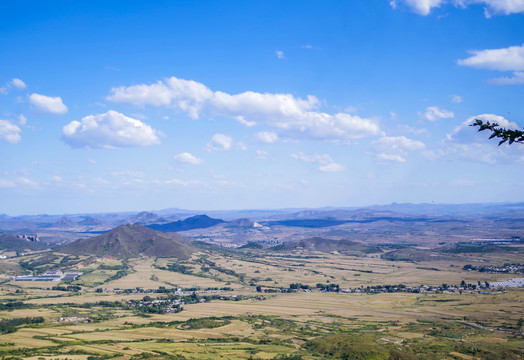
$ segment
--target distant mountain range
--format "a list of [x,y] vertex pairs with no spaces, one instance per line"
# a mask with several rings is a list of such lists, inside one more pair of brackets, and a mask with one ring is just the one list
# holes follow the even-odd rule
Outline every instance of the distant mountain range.
[[[163,232],[178,232],[210,228],[205,235],[213,237],[219,233],[225,234],[236,243],[242,243],[242,238],[246,232],[254,236],[244,241],[261,241],[272,228],[300,233],[301,229],[314,228],[318,230],[349,228],[353,222],[357,228],[359,224],[373,223],[374,228],[391,224],[400,226],[414,224],[421,222],[434,223],[453,221],[458,222],[511,221],[514,228],[524,222],[524,203],[451,204],[405,204],[393,203],[388,205],[375,205],[363,208],[351,207],[340,208],[328,207],[313,209],[298,208],[294,209],[213,211],[206,212],[173,208],[152,212],[151,211],[86,214],[47,215],[30,215],[16,216],[0,215],[0,234],[38,234],[42,241],[57,245],[69,242],[76,239],[102,233],[124,224],[138,224]],[[195,237],[202,235],[194,232],[187,235]],[[319,232],[310,236],[320,236]]]
[[142,256],[163,257],[175,257],[181,259],[188,259],[194,250],[190,244],[190,240],[179,235],[168,236],[155,230],[139,225],[122,225],[108,232],[98,236],[90,238],[80,239],[59,248],[55,251],[69,254],[80,255],[110,256],[122,259],[133,258]]

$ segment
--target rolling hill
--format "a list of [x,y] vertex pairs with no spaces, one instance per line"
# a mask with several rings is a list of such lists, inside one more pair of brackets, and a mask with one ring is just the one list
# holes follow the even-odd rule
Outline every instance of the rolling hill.
[[178,235],[174,235],[174,238],[152,229],[139,225],[122,225],[106,233],[92,238],[80,239],[57,249],[58,252],[81,255],[111,256],[122,259],[138,257],[143,255],[154,257],[175,257],[181,259],[185,259],[189,258],[194,249],[189,244],[190,240]]
[[25,238],[14,235],[6,234],[2,234],[4,235],[0,235],[0,251],[11,251],[34,250],[41,250],[49,248],[49,245],[36,241],[31,241]]

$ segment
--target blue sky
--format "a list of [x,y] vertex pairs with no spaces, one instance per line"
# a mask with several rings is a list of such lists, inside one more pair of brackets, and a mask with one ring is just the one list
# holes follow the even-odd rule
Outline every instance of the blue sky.
[[444,203],[524,201],[524,145],[498,146],[466,124],[476,117],[516,128],[524,126],[524,0],[348,0],[344,1],[185,1],[39,2],[31,1],[1,2],[0,13],[0,213],[14,214],[96,212],[169,208],[222,209],[339,206],[359,206],[395,202],[427,202]]

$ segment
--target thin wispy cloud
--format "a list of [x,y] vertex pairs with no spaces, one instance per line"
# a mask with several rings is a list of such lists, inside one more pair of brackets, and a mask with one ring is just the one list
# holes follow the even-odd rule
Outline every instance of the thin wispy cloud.
[[255,137],[258,142],[265,143],[269,144],[277,142],[279,140],[278,136],[279,135],[274,132],[260,132],[256,134]]
[[344,166],[340,164],[335,162],[330,155],[326,154],[318,154],[308,155],[301,153],[293,154],[291,155],[293,158],[307,163],[311,163],[318,164],[318,169],[322,172],[339,172],[344,170]]
[[397,137],[383,137],[372,142],[373,150],[377,159],[382,161],[405,162],[407,161],[406,157],[411,152],[424,149],[426,147],[423,142],[407,138],[404,136],[399,136]]
[[423,114],[424,118],[429,121],[436,121],[442,119],[446,119],[453,118],[455,114],[451,111],[446,110],[437,106],[428,106]]

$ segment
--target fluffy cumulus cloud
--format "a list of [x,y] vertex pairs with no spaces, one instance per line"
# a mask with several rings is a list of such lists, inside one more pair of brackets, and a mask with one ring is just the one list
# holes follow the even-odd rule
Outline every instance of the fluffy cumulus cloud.
[[213,136],[211,140],[207,145],[206,147],[207,151],[223,151],[231,149],[233,142],[233,141],[232,137],[222,134],[218,133],[214,135]]
[[147,146],[160,143],[159,132],[148,125],[138,120],[131,118],[112,110],[102,114],[85,116],[81,121],[74,121],[63,127],[63,140],[72,147],[79,148],[112,148],[135,147]]
[[378,160],[385,161],[406,162],[406,157],[409,152],[425,149],[425,144],[419,141],[410,139],[403,136],[397,137],[383,137],[371,143],[376,157]]
[[174,159],[178,162],[184,164],[191,164],[195,165],[203,163],[203,160],[187,152],[184,152],[174,156]]
[[493,114],[481,114],[469,118],[457,127],[450,133],[446,135],[446,139],[442,143],[440,149],[432,151],[428,151],[424,154],[431,160],[440,159],[446,159],[451,161],[462,160],[492,164],[500,163],[521,162],[524,158],[524,148],[520,146],[508,146],[510,145],[497,146],[498,141],[494,140],[489,140],[489,133],[476,131],[476,129],[469,126],[477,119],[497,124],[502,127],[515,130],[519,129],[518,124],[510,121],[501,116]]
[[346,113],[329,114],[318,110],[321,103],[314,95],[306,98],[297,98],[290,94],[263,93],[248,91],[233,95],[219,91],[213,91],[199,82],[172,77],[150,85],[145,84],[113,88],[107,99],[114,102],[130,104],[141,107],[148,105],[169,107],[187,113],[192,119],[197,119],[205,112],[213,115],[233,118],[247,126],[254,126],[258,124],[263,124],[274,129],[282,136],[296,138],[305,138],[317,140],[346,141],[381,134],[378,124],[371,120]]
[[521,46],[513,46],[506,48],[496,49],[476,50],[470,51],[471,56],[457,61],[459,65],[467,66],[482,69],[505,71],[510,71],[514,73],[510,76],[500,77],[489,80],[488,83],[495,85],[515,85],[524,84],[524,44]]
[[464,8],[470,5],[480,4],[484,6],[485,13],[486,17],[502,14],[507,15],[515,13],[524,13],[524,1],[520,0],[391,0],[390,4],[393,8],[397,8],[400,3],[410,8],[414,12],[424,16],[429,14],[433,8],[437,8],[449,4],[457,7]]
[[6,120],[0,120],[0,139],[1,139],[9,143],[15,144],[19,142],[20,142],[21,138],[20,134],[21,130],[19,127]]
[[291,156],[296,159],[305,162],[310,163],[314,163],[319,165],[318,169],[323,172],[338,172],[343,170],[344,166],[335,162],[328,154],[320,154],[306,155],[302,153],[292,154]]
[[465,59],[458,60],[458,64],[461,65],[484,69],[504,71],[524,71],[524,44],[520,46],[513,46],[506,48],[497,49],[475,50],[470,51],[471,56]]
[[493,114],[481,114],[469,118],[461,124],[454,129],[451,133],[446,136],[447,140],[455,142],[471,143],[480,141],[485,143],[486,134],[485,132],[481,135],[470,126],[477,119],[481,120],[485,122],[496,123],[501,127],[513,130],[518,130],[520,129],[518,124],[510,121],[501,116]]
[[431,106],[427,107],[423,115],[424,118],[430,121],[434,121],[442,119],[450,118],[454,118],[454,113],[438,107],[436,106]]
[[30,103],[40,112],[51,114],[65,114],[68,110],[67,106],[62,101],[61,97],[52,97],[34,93],[29,96]]
[[274,132],[260,132],[255,135],[256,140],[262,143],[268,143],[266,144],[274,143],[278,141],[278,135]]

